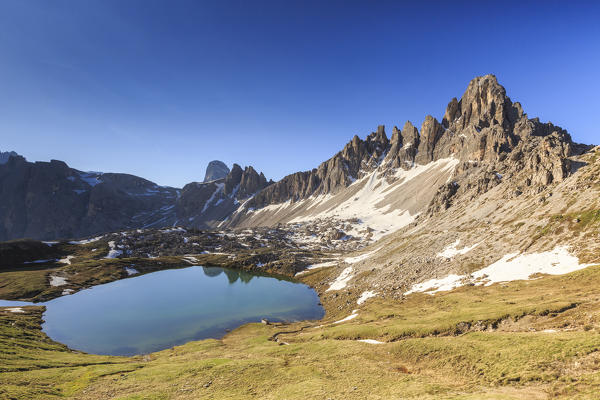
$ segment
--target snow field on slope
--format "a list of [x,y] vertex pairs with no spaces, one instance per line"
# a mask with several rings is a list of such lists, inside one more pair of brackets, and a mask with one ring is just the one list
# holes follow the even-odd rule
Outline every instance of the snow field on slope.
[[372,240],[377,240],[386,235],[402,228],[413,222],[418,214],[411,215],[407,209],[398,209],[390,210],[391,204],[395,199],[395,194],[405,185],[427,172],[437,171],[441,173],[448,173],[458,164],[458,160],[451,158],[446,158],[424,165],[418,165],[408,170],[400,169],[396,170],[392,184],[376,170],[355,181],[344,190],[351,190],[355,187],[362,186],[357,192],[348,199],[325,210],[316,211],[336,196],[343,195],[344,191],[337,195],[327,194],[312,196],[307,199],[292,203],[291,200],[282,203],[268,205],[258,210],[248,209],[247,212],[259,214],[265,213],[271,216],[275,216],[279,213],[292,214],[300,214],[288,222],[290,223],[304,223],[319,218],[323,219],[332,218],[339,220],[346,220],[357,219],[361,221],[351,231],[345,232],[354,236],[360,236],[359,231],[368,227],[374,230],[372,234]]
[[412,286],[411,290],[404,293],[406,295],[417,292],[424,292],[430,294],[442,291],[447,291],[469,283],[488,286],[500,282],[530,279],[531,275],[538,274],[561,275],[576,271],[597,264],[580,264],[579,259],[571,254],[567,246],[557,246],[554,250],[538,253],[527,254],[513,253],[506,255],[496,262],[469,275],[458,275],[452,274],[440,279],[432,279]]

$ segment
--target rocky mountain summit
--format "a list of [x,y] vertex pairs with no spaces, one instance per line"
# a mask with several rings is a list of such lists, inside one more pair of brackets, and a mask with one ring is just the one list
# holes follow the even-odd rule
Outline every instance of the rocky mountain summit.
[[175,202],[175,224],[183,226],[197,228],[215,227],[230,216],[239,206],[240,202],[244,201],[272,183],[267,181],[263,173],[258,173],[253,167],[249,166],[242,169],[238,164],[234,164],[230,172],[223,178],[201,183],[195,182],[185,185],[181,192],[181,197]]
[[8,161],[10,157],[15,157],[19,155],[15,152],[13,151],[1,152],[0,150],[0,164],[6,164]]
[[311,171],[299,172],[286,177],[258,193],[244,204],[225,224],[231,227],[295,223],[318,218],[331,217],[342,222],[352,219],[361,221],[362,228],[386,234],[409,224],[422,214],[429,215],[448,208],[455,196],[469,191],[471,197],[482,195],[505,179],[514,181],[513,197],[526,192],[535,192],[549,184],[561,182],[578,168],[569,158],[581,154],[590,147],[573,143],[569,134],[562,128],[530,118],[524,112],[520,104],[511,100],[493,74],[472,79],[460,100],[454,98],[449,102],[441,122],[431,115],[426,116],[420,130],[408,121],[400,128],[393,126],[391,138],[386,135],[385,126],[380,126],[363,140],[356,136],[337,154]]
[[228,175],[230,171],[226,164],[221,161],[217,160],[212,160],[207,166],[204,179],[203,181],[204,183],[224,178]]
[[383,173],[398,168],[408,170],[415,167],[451,157],[463,164],[491,164],[504,161],[523,163],[527,152],[537,152],[536,156],[528,158],[527,166],[535,171],[531,179],[532,183],[546,184],[555,180],[560,182],[571,172],[567,157],[582,151],[583,147],[574,144],[566,131],[549,123],[541,123],[537,118],[529,119],[519,103],[513,103],[493,74],[473,79],[460,100],[453,98],[448,105],[441,123],[432,115],[427,115],[419,131],[409,120],[400,128],[393,126],[391,139],[387,137],[384,126],[380,126],[363,141],[357,135],[336,155],[312,170],[288,175],[271,187],[259,193],[248,203],[248,207],[259,208],[271,204],[304,199],[312,195],[335,194],[376,169]]

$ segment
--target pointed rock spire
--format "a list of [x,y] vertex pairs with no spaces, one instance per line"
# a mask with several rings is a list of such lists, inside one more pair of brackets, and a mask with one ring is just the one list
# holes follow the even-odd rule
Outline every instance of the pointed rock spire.
[[492,74],[474,78],[469,84],[460,101],[457,104],[454,100],[449,103],[444,118],[444,122],[450,126],[453,122],[462,129],[473,126],[479,129],[495,125],[499,125],[505,129],[510,130],[523,114],[521,107],[513,105],[511,100],[506,95],[506,91],[504,87],[498,83],[496,76]]
[[240,166],[235,162],[231,170],[225,179],[225,183],[224,192],[227,195],[231,195],[239,184],[242,177],[243,171]]
[[207,166],[203,182],[207,182],[225,178],[230,171],[226,164],[221,161],[217,160],[212,160]]
[[423,123],[421,130],[420,142],[416,156],[415,162],[419,164],[424,165],[434,160],[433,154],[436,145],[444,132],[444,127],[435,118],[430,115],[428,115]]

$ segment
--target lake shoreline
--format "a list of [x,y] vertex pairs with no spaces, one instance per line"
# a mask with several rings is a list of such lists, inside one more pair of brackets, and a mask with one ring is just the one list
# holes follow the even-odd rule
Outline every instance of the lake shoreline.
[[[276,324],[321,319],[325,314],[316,291],[305,284],[293,279],[232,269],[216,267],[188,266],[184,268],[163,270],[95,286],[87,290],[60,297],[45,303],[35,303],[0,301],[0,305],[15,308],[37,306],[45,306],[43,330],[49,337],[74,349],[88,353],[111,355],[133,355],[150,353],[191,341],[213,338],[218,339],[242,325],[263,320]],[[175,306],[182,301],[182,307]]]

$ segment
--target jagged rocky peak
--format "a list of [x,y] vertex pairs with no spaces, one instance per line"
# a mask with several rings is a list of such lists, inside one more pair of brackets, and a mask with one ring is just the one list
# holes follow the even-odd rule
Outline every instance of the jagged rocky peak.
[[385,127],[381,125],[363,140],[356,135],[346,144],[342,150],[328,160],[320,164],[317,168],[310,171],[299,172],[289,175],[258,193],[255,197],[250,200],[247,205],[252,208],[259,208],[269,204],[284,202],[290,200],[295,201],[303,199],[315,194],[322,194],[335,193],[343,189],[365,174],[376,169],[381,163],[382,158],[386,155],[389,148],[390,142],[385,132]]
[[385,160],[384,161],[384,165],[388,167],[408,169],[414,165],[415,160],[420,143],[420,137],[417,128],[408,120],[401,131],[396,127],[393,128],[392,133],[392,137],[390,141],[390,147]]
[[441,138],[445,130],[443,126],[435,118],[430,115],[427,115],[421,127],[420,141],[415,160],[416,163],[424,165],[434,160],[434,151],[436,145]]
[[230,171],[226,164],[221,161],[217,160],[212,160],[207,166],[205,176],[203,182],[208,182],[225,178],[229,173]]
[[571,138],[566,131],[549,123],[542,123],[537,119],[528,119],[519,102],[514,102],[506,95],[506,91],[494,75],[486,75],[472,80],[460,100],[452,99],[448,105],[441,123],[431,117],[427,117],[421,129],[419,150],[416,163],[423,164],[452,156],[462,161],[494,162],[501,161],[523,141],[532,140],[536,137],[544,137],[554,135],[560,141],[567,145],[567,157],[570,153]]
[[243,168],[237,164],[233,164],[231,171],[223,178],[201,183],[190,183],[183,188],[181,195],[176,201],[175,208],[177,219],[186,225],[200,228],[216,226],[231,215],[237,208],[240,200],[245,200],[273,182],[267,181],[263,173],[259,173],[252,167]]
[[[386,135],[384,125],[379,125],[377,130],[368,135],[365,140],[361,140],[356,134],[343,150],[331,159],[320,166],[318,170],[327,183],[323,189],[327,192],[332,188],[341,184],[345,186],[347,183],[351,183],[352,179],[357,178],[360,173],[372,170],[378,166],[380,157],[386,153],[390,142]],[[350,181],[346,180],[348,174],[351,177]]]
[[494,125],[499,125],[506,129],[511,129],[514,125],[523,115],[523,111],[519,103],[512,103],[511,99],[506,96],[506,91],[504,87],[498,83],[496,76],[490,74],[483,76],[474,78],[469,84],[460,101],[454,98],[449,103],[442,122],[447,129],[452,123],[458,128],[464,129],[468,126],[473,126],[480,129]]
[[[493,74],[473,79],[460,100],[453,99],[448,105],[442,123],[445,132],[433,143],[433,161],[451,156],[462,162],[455,171],[457,180],[441,188],[429,208],[428,214],[448,208],[454,197],[466,196],[471,198],[486,192],[503,180],[502,176],[508,177],[514,185],[514,195],[518,196],[523,193],[539,193],[541,187],[566,179],[573,171],[570,157],[586,150],[587,146],[573,143],[571,137],[565,130],[550,123],[541,123],[538,118],[529,119],[519,103],[512,102]],[[421,142],[425,137],[425,123],[421,133]],[[418,157],[422,156],[420,149]]]
[[[528,119],[520,104],[511,100],[494,75],[485,75],[471,80],[460,100],[455,98],[450,101],[441,122],[429,114],[425,119],[419,131],[410,121],[406,122],[401,130],[397,127],[392,128],[391,139],[387,137],[384,126],[380,126],[363,140],[356,135],[335,155],[312,170],[289,175],[259,193],[248,202],[248,207],[259,208],[269,204],[300,200],[313,195],[334,194],[345,189],[353,182],[376,170],[385,174],[398,168],[408,169],[451,157],[460,161],[461,172],[480,164],[492,169],[523,167],[530,176],[532,183],[544,184],[564,179],[571,172],[568,158],[572,153],[573,145],[567,132],[549,123],[542,123],[537,119]],[[509,166],[507,162],[508,158],[517,160]]]
[[0,150],[0,164],[6,164],[9,160],[11,157],[15,157],[19,156],[16,152],[12,151],[2,152]]
[[243,169],[237,164],[234,164],[231,170],[225,179],[224,193],[229,196],[232,195],[239,199],[244,199],[253,195],[270,184],[267,180],[262,172],[259,174],[252,166],[248,166]]
[[240,182],[243,171],[241,167],[236,163],[234,163],[230,172],[225,178],[225,183],[224,192],[226,195],[230,195],[236,191],[238,186]]

